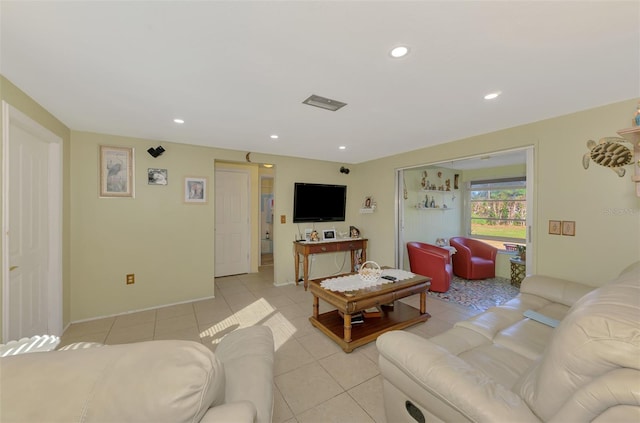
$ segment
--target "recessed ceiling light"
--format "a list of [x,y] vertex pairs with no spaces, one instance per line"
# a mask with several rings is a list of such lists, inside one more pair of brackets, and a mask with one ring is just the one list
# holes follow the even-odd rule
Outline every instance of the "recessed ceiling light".
[[390,55],[394,58],[399,58],[403,57],[408,54],[409,50],[408,47],[404,46],[397,46],[390,51]]
[[274,134],[269,136],[271,137],[269,138],[273,139],[277,139],[280,137],[276,134]]
[[341,150],[345,150],[346,148],[346,146],[339,146],[338,148]]
[[182,124],[184,123],[184,120],[182,119],[177,118],[173,120],[175,123]]
[[484,96],[484,99],[489,100],[491,100],[496,98],[502,93],[500,92],[492,92],[494,93],[490,93]]

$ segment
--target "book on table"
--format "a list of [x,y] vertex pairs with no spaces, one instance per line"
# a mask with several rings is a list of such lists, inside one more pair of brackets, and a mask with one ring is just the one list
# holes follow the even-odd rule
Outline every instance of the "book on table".
[[382,317],[382,313],[380,309],[377,307],[373,307],[363,310],[362,315],[363,313],[364,318],[377,318]]

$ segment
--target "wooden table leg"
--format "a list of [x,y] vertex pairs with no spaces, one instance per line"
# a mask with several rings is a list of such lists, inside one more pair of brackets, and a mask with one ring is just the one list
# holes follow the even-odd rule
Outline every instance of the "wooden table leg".
[[420,293],[420,312],[421,314],[425,314],[426,312],[426,291],[424,291]]
[[308,285],[308,272],[309,264],[308,255],[304,254],[303,265],[303,278],[304,288],[306,292]]
[[319,315],[319,299],[318,297],[314,295],[313,298],[313,317],[317,319],[318,319]]
[[347,342],[351,342],[351,331],[352,327],[351,322],[351,315],[346,313],[344,315],[344,341]]
[[294,250],[294,254],[295,272],[295,284],[298,285],[299,281],[299,254],[295,251]]

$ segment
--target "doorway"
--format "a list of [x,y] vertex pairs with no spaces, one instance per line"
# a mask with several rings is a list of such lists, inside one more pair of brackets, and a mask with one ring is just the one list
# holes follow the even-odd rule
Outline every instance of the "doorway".
[[2,105],[3,133],[2,192],[3,203],[2,208],[2,256],[3,342],[43,334],[61,335],[63,327],[62,320],[62,139],[4,101]]
[[433,244],[440,238],[447,240],[453,236],[470,236],[471,231],[469,226],[470,216],[468,181],[475,179],[489,179],[516,176],[526,176],[526,219],[525,239],[521,242],[527,246],[526,263],[527,273],[532,273],[535,268],[535,256],[532,248],[533,244],[532,233],[534,210],[534,168],[533,164],[534,152],[533,147],[524,148],[441,162],[435,162],[409,168],[398,169],[396,174],[397,198],[396,221],[396,267],[409,269],[405,244],[410,241],[420,241]]
[[216,169],[215,174],[215,277],[249,273],[250,269],[250,226],[249,211],[250,203],[249,199],[250,185],[249,172],[239,169]]

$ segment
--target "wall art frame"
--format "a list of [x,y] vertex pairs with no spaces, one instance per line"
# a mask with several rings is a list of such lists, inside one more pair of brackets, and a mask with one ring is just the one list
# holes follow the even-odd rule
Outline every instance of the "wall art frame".
[[185,177],[184,182],[184,202],[190,204],[205,204],[208,202],[207,187],[207,177]]
[[562,235],[567,236],[575,236],[575,221],[562,221]]
[[152,168],[148,168],[147,175],[148,181],[148,185],[159,185],[164,186],[168,185],[168,169]]
[[135,177],[134,162],[134,148],[127,147],[105,146],[100,145],[100,181],[99,196],[103,198],[134,198]]
[[561,221],[557,220],[549,220],[549,234],[556,235],[561,235]]

